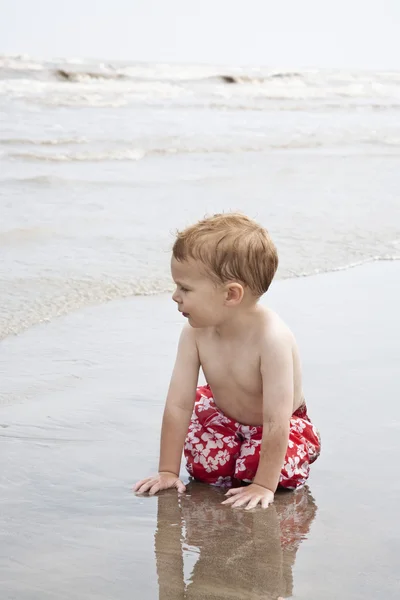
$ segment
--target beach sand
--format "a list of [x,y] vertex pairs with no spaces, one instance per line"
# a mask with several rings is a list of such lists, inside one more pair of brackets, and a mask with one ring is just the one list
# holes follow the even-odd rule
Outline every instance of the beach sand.
[[304,365],[304,387],[310,415],[322,433],[322,454],[312,468],[309,486],[295,493],[279,493],[272,508],[247,512],[220,506],[223,492],[193,483],[180,499],[172,490],[154,498],[134,496],[132,484],[157,469],[159,432],[163,405],[182,321],[168,296],[138,297],[84,309],[4,340],[1,345],[0,463],[1,467],[0,520],[0,598],[5,600],[246,599],[275,599],[280,596],[311,600],[398,598],[400,594],[398,560],[400,544],[398,456],[400,448],[399,366],[400,362],[400,263],[380,262],[341,272],[275,282],[265,300],[285,318],[298,338]]

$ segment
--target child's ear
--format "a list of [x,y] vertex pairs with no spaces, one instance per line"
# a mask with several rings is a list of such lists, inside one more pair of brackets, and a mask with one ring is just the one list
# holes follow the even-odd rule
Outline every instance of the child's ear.
[[233,282],[226,285],[226,295],[225,304],[229,306],[233,306],[239,304],[242,299],[244,294],[244,290],[242,285],[236,282]]

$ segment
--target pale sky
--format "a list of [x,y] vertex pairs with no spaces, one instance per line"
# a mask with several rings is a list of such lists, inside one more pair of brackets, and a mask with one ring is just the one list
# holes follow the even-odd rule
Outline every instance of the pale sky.
[[36,58],[67,57],[86,57],[157,62],[176,62],[242,65],[251,64],[278,67],[327,67],[400,70],[400,0],[266,0],[137,0],[0,0],[0,54],[28,54]]

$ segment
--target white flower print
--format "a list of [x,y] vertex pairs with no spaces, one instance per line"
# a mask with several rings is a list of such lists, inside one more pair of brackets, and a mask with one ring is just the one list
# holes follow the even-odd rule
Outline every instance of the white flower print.
[[186,440],[184,445],[184,449],[190,451],[192,451],[193,447],[193,445],[187,440]]
[[284,466],[285,469],[289,478],[290,478],[295,474],[298,472],[298,468],[300,460],[301,459],[297,456],[293,457],[289,457],[287,461]]
[[303,432],[306,428],[306,424],[303,419],[299,418],[295,418],[297,419],[291,419],[291,429],[301,434],[303,433]]
[[214,402],[213,398],[209,398],[205,396],[201,396],[197,408],[198,412],[202,412],[211,409]]
[[257,440],[251,439],[249,441],[243,444],[242,444],[240,453],[243,457],[245,456],[254,455],[257,447],[261,445],[261,440]]
[[192,420],[192,421],[189,427],[189,431],[193,433],[196,433],[202,430],[202,425],[196,420]]
[[195,434],[191,432],[189,432],[186,439],[192,443],[193,444],[201,443],[200,442],[201,440]]
[[200,463],[204,468],[207,472],[211,472],[212,469],[210,467],[209,462],[213,459],[210,457],[207,458],[203,453],[199,458],[199,461]]
[[206,468],[208,472],[216,470],[218,470],[218,467],[221,466],[225,465],[228,460],[230,459],[230,455],[228,451],[226,450],[221,450],[215,455],[214,459],[213,457],[209,457],[207,462],[208,464]]
[[236,461],[236,465],[235,470],[236,472],[245,471],[246,469],[245,462],[244,458],[238,458]]
[[217,432],[210,430],[212,431],[204,432],[201,436],[201,440],[205,441],[207,449],[223,448],[224,443],[223,445],[222,437],[223,439],[223,434]]
[[223,436],[223,441],[228,447],[233,448],[236,446],[237,442],[234,436],[225,436],[224,438]]
[[203,466],[206,472],[210,473],[218,469],[218,467],[215,463],[211,456],[208,460],[206,459],[204,459],[201,463]]
[[203,444],[199,443],[192,447],[191,452],[192,455],[195,463],[199,463],[199,461],[202,465],[204,460],[209,454],[209,449],[205,448]]
[[297,447],[297,456],[301,459],[305,457],[307,453],[306,452],[304,446],[304,444],[299,444]]
[[296,485],[292,488],[294,489],[298,488],[303,485],[306,481],[308,477],[309,470],[308,463],[303,463],[303,465],[297,469],[296,470]]
[[215,458],[219,460],[219,464],[222,465],[229,461],[231,455],[229,453],[225,448],[224,450],[220,450],[217,454]]

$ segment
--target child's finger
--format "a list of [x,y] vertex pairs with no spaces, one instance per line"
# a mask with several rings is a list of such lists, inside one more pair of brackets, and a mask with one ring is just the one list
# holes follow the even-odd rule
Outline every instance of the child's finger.
[[185,492],[186,490],[186,486],[179,480],[175,483],[175,487],[176,487],[178,492],[181,493]]
[[134,491],[137,491],[139,488],[153,478],[149,477],[144,479],[143,479],[138,482],[134,485]]
[[255,508],[258,504],[260,500],[259,496],[254,498],[253,497],[245,508],[245,510],[250,510]]
[[159,482],[158,481],[153,485],[152,485],[149,491],[149,495],[151,496],[155,494],[160,490],[161,486]]
[[238,499],[238,497],[236,496],[232,496],[226,500],[221,503],[224,504],[231,504],[237,501]]
[[147,481],[137,490],[137,493],[141,494],[147,492],[152,486],[155,480],[151,479]]
[[243,492],[243,487],[239,487],[237,488],[231,488],[231,489],[227,491],[225,495],[228,496],[237,494]]
[[272,504],[273,501],[268,499],[269,498],[263,498],[262,501],[262,508],[264,509],[268,508],[269,505]]
[[232,503],[232,508],[238,508],[243,506],[249,501],[249,497],[245,495],[237,497],[235,497],[233,502]]

